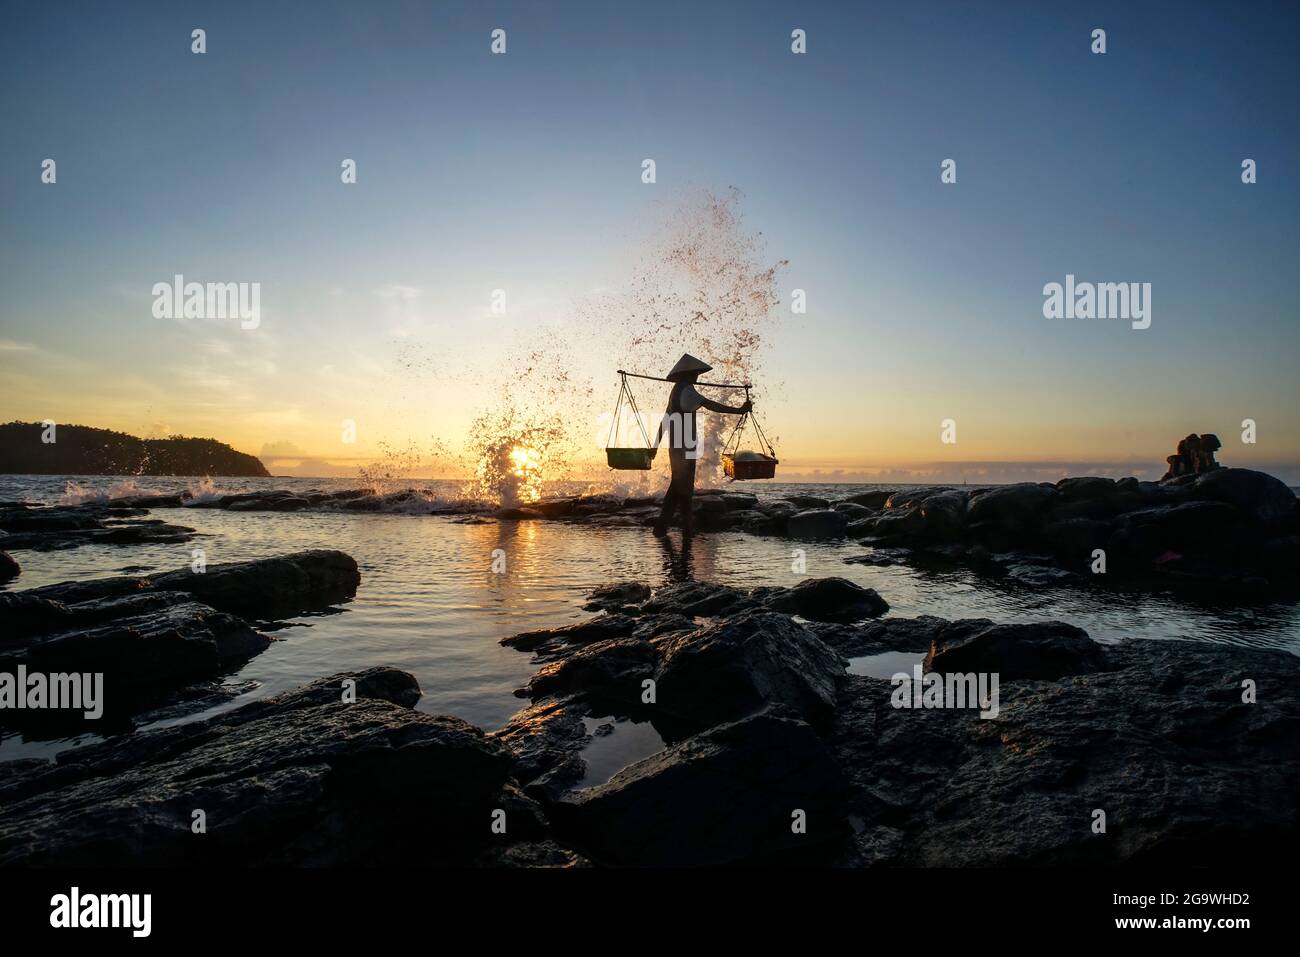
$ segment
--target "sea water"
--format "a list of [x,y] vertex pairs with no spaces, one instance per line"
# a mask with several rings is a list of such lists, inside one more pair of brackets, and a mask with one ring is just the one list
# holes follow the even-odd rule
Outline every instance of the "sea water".
[[[418,709],[455,715],[489,730],[501,727],[525,702],[513,694],[537,670],[529,655],[500,646],[499,639],[526,630],[561,626],[590,616],[581,607],[589,590],[600,584],[637,579],[657,586],[689,578],[747,587],[795,584],[793,549],[806,551],[806,577],[840,576],[875,589],[891,604],[890,616],[983,617],[1006,623],[1058,619],[1078,625],[1099,641],[1184,638],[1300,652],[1300,607],[1279,604],[1245,607],[1205,606],[1172,596],[1079,585],[1022,585],[959,568],[920,571],[903,564],[880,567],[843,562],[868,550],[854,542],[795,542],[734,532],[699,534],[685,551],[676,532],[661,541],[636,526],[608,528],[556,521],[513,521],[431,514],[457,495],[458,483],[415,483],[424,493],[386,513],[336,511],[234,512],[193,506],[152,510],[150,517],[195,528],[199,536],[188,544],[96,545],[48,552],[16,551],[23,572],[6,590],[124,574],[141,575],[189,567],[192,548],[203,547],[209,564],[270,557],[311,548],[338,548],[358,560],[362,581],[354,599],[334,613],[305,616],[272,633],[278,640],[225,680],[242,693],[221,704],[162,724],[211,714],[339,672],[384,664],[412,672],[423,692]],[[95,501],[118,495],[191,490],[201,502],[229,493],[274,488],[336,490],[357,486],[355,480],[282,478],[244,479],[0,476],[0,501]],[[742,488],[766,498],[798,493],[839,499],[872,487],[857,485],[820,486],[749,482]],[[43,754],[95,739],[27,742],[13,735],[0,742],[0,761]],[[507,556],[504,573],[493,573],[493,552],[499,549]],[[613,739],[626,741],[637,731],[619,726]]]

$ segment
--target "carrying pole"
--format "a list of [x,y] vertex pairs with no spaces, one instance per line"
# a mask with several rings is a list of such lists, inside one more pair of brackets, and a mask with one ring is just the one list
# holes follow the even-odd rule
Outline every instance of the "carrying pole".
[[[714,383],[698,381],[694,385],[706,386],[718,388],[739,389],[743,389],[747,390],[751,388],[751,383],[734,384],[728,383]],[[622,370],[616,370],[620,376],[629,376],[642,379],[665,382],[671,382],[675,381],[665,378],[633,373]]]

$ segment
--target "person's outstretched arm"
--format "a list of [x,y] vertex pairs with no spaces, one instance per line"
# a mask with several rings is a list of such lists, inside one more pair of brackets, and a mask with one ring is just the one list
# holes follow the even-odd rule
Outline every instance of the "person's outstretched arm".
[[703,407],[713,412],[731,414],[743,414],[752,410],[752,401],[748,400],[740,406],[734,407],[723,404],[704,397],[702,397],[703,401]]

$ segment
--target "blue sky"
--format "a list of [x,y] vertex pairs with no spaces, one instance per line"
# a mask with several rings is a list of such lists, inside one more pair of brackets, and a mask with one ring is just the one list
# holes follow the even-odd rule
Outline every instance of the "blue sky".
[[[489,397],[471,381],[410,383],[394,370],[413,342],[452,366],[486,362],[541,326],[570,332],[576,361],[604,396],[614,384],[570,321],[575,300],[619,286],[648,223],[692,191],[741,189],[740,209],[771,260],[789,259],[780,288],[808,290],[809,314],[779,318],[764,366],[782,385],[767,414],[795,468],[849,477],[929,463],[1038,462],[1157,466],[1188,431],[1219,431],[1227,462],[1265,466],[1300,482],[1296,370],[1300,128],[1296,68],[1300,21],[1296,4],[539,4],[378,3],[46,4],[17,12],[0,40],[0,289],[0,416],[215,435],[254,453],[275,446],[339,468],[383,441],[434,435],[449,442]],[[152,320],[148,288],[178,272],[199,281],[260,280],[266,320],[256,334]],[[1153,326],[1043,319],[1041,287],[1065,277],[1153,284]],[[367,423],[357,450],[334,447],[338,420],[350,412]],[[516,306],[503,324],[484,323],[488,291],[503,286]],[[1243,447],[1235,438],[1243,417],[1259,422],[1259,444]],[[940,419],[958,420],[958,446],[938,444]],[[508,54],[490,55],[489,31],[507,29]],[[338,182],[343,157],[358,162],[356,187]],[[39,183],[43,158],[58,160],[58,185]],[[807,30],[808,54],[790,53],[790,30]],[[1240,183],[1240,161],[1257,160],[1259,183]],[[207,30],[208,53],[190,54],[192,28]],[[958,183],[940,184],[940,161],[956,159]],[[1092,28],[1107,30],[1107,54],[1089,52]],[[658,183],[640,182],[642,158],[656,159]]]

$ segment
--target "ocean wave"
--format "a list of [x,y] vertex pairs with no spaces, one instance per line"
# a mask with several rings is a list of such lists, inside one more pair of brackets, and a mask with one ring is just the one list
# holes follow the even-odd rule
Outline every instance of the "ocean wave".
[[56,502],[61,505],[74,505],[106,503],[113,499],[140,495],[145,493],[134,479],[127,479],[116,483],[105,489],[88,487],[72,480],[66,481],[64,492]]
[[210,477],[206,476],[196,482],[191,483],[182,495],[182,506],[191,507],[215,501],[230,493],[220,488]]

